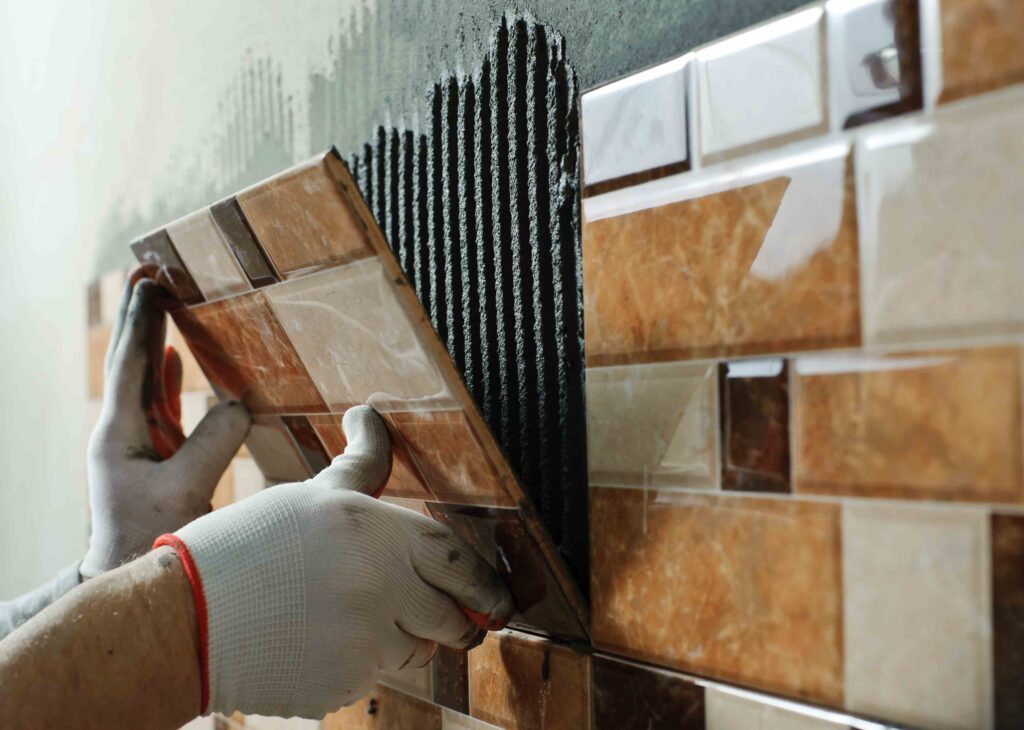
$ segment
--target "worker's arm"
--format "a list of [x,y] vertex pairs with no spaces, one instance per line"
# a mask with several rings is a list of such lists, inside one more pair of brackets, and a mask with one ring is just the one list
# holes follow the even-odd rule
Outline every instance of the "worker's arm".
[[13,601],[0,603],[0,639],[81,582],[145,553],[158,535],[177,529],[209,511],[210,499],[220,477],[248,431],[250,416],[239,403],[226,403],[215,406],[186,441],[180,427],[181,360],[169,347],[165,352],[165,315],[160,287],[137,272],[127,284],[105,361],[105,396],[100,419],[91,437],[87,462],[92,527],[88,551],[82,561],[69,567],[48,583]]

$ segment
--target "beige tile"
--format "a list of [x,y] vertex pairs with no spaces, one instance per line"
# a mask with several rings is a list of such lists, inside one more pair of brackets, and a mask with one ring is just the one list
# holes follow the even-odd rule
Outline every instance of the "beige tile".
[[992,670],[987,517],[983,511],[858,503],[843,506],[843,561],[844,583],[846,706],[852,710],[904,723],[937,728],[981,728],[990,726]]
[[772,703],[770,698],[763,698],[768,702],[761,702],[751,696],[739,696],[733,693],[713,687],[707,687],[705,698],[706,730],[841,730],[841,726],[834,722],[780,707]]
[[1024,32],[1024,4],[1017,0],[935,0],[940,5],[943,85],[942,102],[1024,81],[1024,43],[1020,40]]
[[207,301],[243,292],[252,288],[223,237],[208,208],[204,208],[167,226],[167,231],[180,257]]

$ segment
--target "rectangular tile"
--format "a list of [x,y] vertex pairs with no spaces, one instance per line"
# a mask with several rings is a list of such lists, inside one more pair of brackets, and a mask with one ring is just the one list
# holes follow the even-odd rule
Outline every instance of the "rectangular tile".
[[243,270],[252,287],[257,288],[275,283],[280,279],[257,242],[235,196],[211,206],[210,211],[228,247]]
[[587,369],[586,377],[587,452],[590,484],[609,486],[641,486],[714,488],[718,486],[718,428],[716,366],[705,363],[663,363],[651,365],[634,365]]
[[589,659],[562,646],[514,632],[488,633],[482,645],[469,653],[470,699],[470,715],[510,730],[529,730],[540,728],[547,730],[589,728],[590,682]]
[[993,652],[995,728],[1024,728],[1024,517],[1017,515],[998,515],[991,515],[992,604],[993,626],[992,644]]
[[131,248],[140,264],[151,267],[153,277],[159,284],[167,289],[183,304],[192,305],[203,302],[204,298],[192,276],[183,264],[166,230],[159,230],[132,243]]
[[266,480],[271,484],[300,481],[310,478],[314,473],[303,457],[301,452],[281,418],[274,416],[255,416],[245,444]]
[[704,687],[672,673],[647,669],[601,656],[594,656],[591,661],[593,706],[593,730],[705,730]]
[[244,292],[252,288],[241,267],[229,248],[209,209],[202,209],[168,225],[166,231],[183,263],[192,276],[207,301]]
[[372,256],[365,225],[354,211],[321,156],[258,184],[238,194],[237,200],[253,232],[277,271],[287,278],[325,267]]
[[709,687],[706,694],[707,730],[842,730],[842,725],[835,721],[823,719],[809,714],[804,714],[781,707],[769,702],[760,702],[752,696],[746,695],[741,696],[723,689]]
[[588,186],[645,172],[669,168],[676,171],[686,168],[689,158],[687,122],[687,100],[688,64],[693,56],[687,55],[631,75],[584,94],[581,99],[582,111],[584,184]]
[[442,730],[442,716],[440,707],[382,685],[377,685],[374,691],[354,704],[327,715],[321,722],[321,730],[408,730],[413,727],[419,730]]
[[1024,162],[1024,89],[1017,89],[939,109],[934,117],[882,125],[862,138],[857,150],[858,187],[863,263],[865,341],[876,343],[920,342],[990,335],[1018,334],[1024,330],[1024,247],[1020,243],[1024,225],[1024,176],[1019,175]]
[[797,358],[793,380],[794,483],[797,492],[862,496],[1002,502],[1024,502],[1021,349],[1012,347],[874,355],[858,354]]
[[940,6],[942,89],[941,98],[943,102],[1024,81],[1024,47],[1020,41],[1024,31],[1024,4],[1016,0],[931,0]]
[[596,647],[619,654],[800,698],[838,705],[843,698],[842,587],[839,506],[782,499],[729,497],[592,487],[590,501],[592,636]]
[[583,255],[587,361],[589,366],[649,362],[735,354],[747,355],[858,344],[859,338],[857,230],[852,171],[846,144],[819,146],[803,154],[785,157],[741,172],[692,184],[685,175],[588,199],[584,204]]
[[432,699],[437,704],[464,714],[469,713],[468,660],[468,652],[439,646],[430,667],[432,674]]
[[314,413],[327,411],[327,407],[262,293],[258,291],[232,298],[173,312],[174,319],[211,383],[229,396],[241,400],[252,413]]
[[726,154],[735,155],[753,148],[822,132],[827,129],[827,114],[823,11],[813,7],[706,46],[696,53],[697,125],[702,159],[717,159]]
[[846,706],[851,710],[917,726],[952,728],[979,728],[989,726],[991,703],[991,627],[989,601],[988,522],[984,512],[887,504],[851,503],[843,507],[843,549]]
[[788,369],[785,361],[779,357],[723,363],[719,371],[722,465],[722,488],[728,490],[764,492],[790,492],[790,421]]

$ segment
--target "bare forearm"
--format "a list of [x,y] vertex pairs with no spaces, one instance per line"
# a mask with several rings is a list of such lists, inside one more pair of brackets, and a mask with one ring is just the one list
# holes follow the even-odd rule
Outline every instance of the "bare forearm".
[[173,552],[165,547],[88,582],[48,607],[0,642],[0,714],[6,727],[17,728],[63,726],[108,728],[129,727],[176,728],[195,717],[199,710],[200,684],[194,608],[190,588],[182,566]]

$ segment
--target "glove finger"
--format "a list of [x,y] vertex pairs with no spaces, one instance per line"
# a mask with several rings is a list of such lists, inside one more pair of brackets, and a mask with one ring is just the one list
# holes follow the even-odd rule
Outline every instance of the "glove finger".
[[333,460],[331,464],[316,477],[329,488],[350,490],[376,497],[382,492],[391,471],[391,444],[387,428],[382,418],[370,406],[356,406],[346,411],[342,423],[347,443],[345,451]]
[[220,402],[210,410],[172,457],[165,463],[168,469],[179,470],[189,475],[188,482],[197,499],[208,503],[218,482],[247,435],[252,417],[241,403],[233,401]]
[[132,296],[138,268],[127,279],[122,289],[122,294],[117,315],[105,356],[104,367],[104,372],[108,379],[113,356],[115,351],[123,329],[124,323]]
[[392,671],[400,670],[408,667],[421,668],[430,662],[437,650],[437,642],[411,635],[396,623],[393,631],[389,631],[381,637],[380,644],[379,666],[381,670]]
[[413,580],[408,588],[408,595],[403,596],[397,622],[404,631],[416,637],[431,640],[452,648],[463,649],[475,644],[483,631],[461,611],[452,598],[429,585]]

